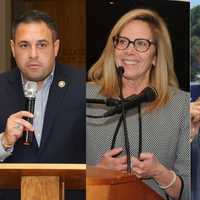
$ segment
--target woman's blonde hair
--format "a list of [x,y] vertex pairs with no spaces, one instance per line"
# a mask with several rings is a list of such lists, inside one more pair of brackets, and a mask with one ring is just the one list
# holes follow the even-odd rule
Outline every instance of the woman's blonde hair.
[[151,28],[157,45],[156,55],[157,57],[156,65],[151,68],[150,77],[150,85],[156,88],[158,95],[157,99],[148,106],[147,110],[151,111],[164,105],[168,102],[170,96],[169,93],[169,86],[178,87],[178,82],[174,70],[174,65],[172,49],[169,33],[166,25],[162,18],[155,12],[148,9],[135,9],[130,11],[120,18],[113,28],[108,38],[107,43],[100,57],[96,63],[92,67],[89,71],[89,80],[95,82],[101,86],[100,94],[107,97],[119,96],[119,89],[114,58],[113,36],[118,35],[126,24],[133,20],[140,20],[144,22],[148,23]]

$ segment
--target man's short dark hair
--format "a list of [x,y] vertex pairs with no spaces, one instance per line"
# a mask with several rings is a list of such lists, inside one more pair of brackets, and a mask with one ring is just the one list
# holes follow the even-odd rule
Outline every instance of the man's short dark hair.
[[38,22],[44,22],[52,32],[53,38],[55,41],[58,37],[58,35],[57,26],[54,20],[46,13],[41,11],[35,10],[31,10],[24,12],[24,13],[17,16],[14,21],[12,25],[12,39],[14,40],[15,38],[16,30],[19,25],[19,24],[23,23],[27,23]]

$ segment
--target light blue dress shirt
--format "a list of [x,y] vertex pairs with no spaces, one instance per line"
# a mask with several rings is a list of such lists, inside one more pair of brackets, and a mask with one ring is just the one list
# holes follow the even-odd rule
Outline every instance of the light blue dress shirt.
[[53,73],[51,73],[45,80],[41,87],[37,92],[36,96],[35,105],[34,113],[33,126],[35,135],[38,145],[39,146],[40,146],[42,134],[43,124],[46,107],[48,98],[49,90],[53,80]]
[[[54,74],[55,66],[51,73],[44,81],[42,85],[38,90],[36,96],[34,113],[33,126],[35,135],[38,145],[39,146],[40,146],[42,135],[43,124],[46,107],[49,93],[50,87],[52,83],[54,76]],[[3,147],[1,141],[0,143],[0,162],[3,162],[4,158],[5,159],[12,154],[13,149],[12,147],[9,151],[5,151]],[[26,81],[26,79],[25,81],[21,75],[22,79],[22,84],[24,88]],[[3,135],[4,134],[0,134],[0,142]]]

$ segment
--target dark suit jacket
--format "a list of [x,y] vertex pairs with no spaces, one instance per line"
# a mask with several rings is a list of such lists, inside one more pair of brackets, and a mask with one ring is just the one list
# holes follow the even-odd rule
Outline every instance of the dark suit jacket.
[[192,188],[192,200],[199,200],[200,198],[200,135],[196,135],[192,142],[192,153],[191,151],[192,159]]
[[[76,163],[85,162],[85,76],[83,72],[73,69],[68,66],[56,65],[54,77],[50,90],[46,109],[42,134],[41,144],[39,149],[35,139],[32,146],[26,146],[22,144],[22,139],[18,140],[14,148],[13,155],[7,158],[5,162],[19,163],[20,162],[31,163],[29,162],[38,163]],[[25,102],[19,70],[16,70],[12,72],[0,75],[0,133],[5,130],[6,121],[9,116],[10,115],[21,110],[24,110]],[[65,87],[61,88],[58,86],[58,82],[62,80],[66,83]]]
[[[7,158],[3,162],[14,163],[85,163],[85,75],[83,71],[74,69],[66,66],[56,64],[54,78],[50,88],[46,110],[44,120],[41,142],[39,149],[35,138],[31,146],[26,146],[22,144],[22,139],[20,139],[15,143],[13,154]],[[4,132],[7,119],[10,115],[19,111],[24,110],[25,104],[25,99],[23,91],[20,73],[18,69],[11,72],[0,75],[0,132]],[[60,80],[65,81],[66,85],[62,88],[57,85]]]

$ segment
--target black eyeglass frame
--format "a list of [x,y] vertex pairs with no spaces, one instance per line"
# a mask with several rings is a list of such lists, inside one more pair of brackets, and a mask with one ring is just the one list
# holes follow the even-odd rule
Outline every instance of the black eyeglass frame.
[[[133,41],[129,40],[129,38],[122,36],[117,35],[112,38],[113,40],[113,44],[114,48],[120,50],[124,50],[128,48],[131,43],[132,43],[135,50],[142,53],[148,51],[151,45],[155,45],[156,47],[156,42],[154,42],[150,40],[143,38],[137,38]],[[137,49],[135,43],[139,40],[140,40],[148,42],[148,46],[147,49],[146,49],[143,51],[141,51]],[[127,46],[124,48],[117,48],[116,40],[118,39],[120,38],[124,39],[128,41]]]

